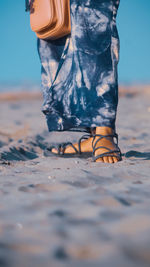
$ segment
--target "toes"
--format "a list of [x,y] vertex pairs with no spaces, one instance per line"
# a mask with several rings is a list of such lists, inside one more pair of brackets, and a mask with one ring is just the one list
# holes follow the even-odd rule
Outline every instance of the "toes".
[[108,157],[109,163],[114,163],[113,157],[109,156],[111,157]]
[[104,162],[103,159],[104,158],[99,158],[95,161],[98,162]]
[[113,157],[113,159],[114,163],[118,162],[118,158],[117,157]]
[[104,163],[109,163],[109,161],[108,157],[103,157]]

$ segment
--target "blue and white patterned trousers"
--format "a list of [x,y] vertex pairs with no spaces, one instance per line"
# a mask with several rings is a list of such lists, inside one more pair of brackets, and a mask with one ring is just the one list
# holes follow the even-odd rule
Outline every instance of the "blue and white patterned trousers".
[[115,124],[118,101],[118,81],[117,66],[119,58],[119,39],[116,24],[116,17],[119,4],[119,0],[70,0],[71,24],[71,34],[56,40],[44,40],[38,39],[38,51],[41,62],[41,82],[44,101],[42,107],[42,112],[45,114],[49,131],[83,131],[88,132],[98,126],[107,126],[115,129]]

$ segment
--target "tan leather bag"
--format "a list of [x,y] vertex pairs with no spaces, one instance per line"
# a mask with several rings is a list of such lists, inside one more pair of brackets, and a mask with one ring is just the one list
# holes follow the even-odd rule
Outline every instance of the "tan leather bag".
[[70,7],[70,0],[30,0],[30,2],[26,0],[26,11],[30,10],[30,22],[31,28],[36,34],[38,38],[45,39],[57,39],[66,35],[70,33],[71,31]]

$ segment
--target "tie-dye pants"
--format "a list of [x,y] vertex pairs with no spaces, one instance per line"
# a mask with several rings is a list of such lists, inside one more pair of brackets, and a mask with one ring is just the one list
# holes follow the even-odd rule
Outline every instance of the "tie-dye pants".
[[56,40],[44,40],[38,39],[38,51],[41,63],[41,81],[43,97],[44,101],[41,110],[45,114],[49,131],[82,131],[89,132],[96,127],[103,126],[107,126],[115,129],[115,124],[118,101],[118,79],[117,66],[119,58],[119,39],[116,24],[116,17],[119,4],[119,0],[70,0],[71,24],[71,34]]

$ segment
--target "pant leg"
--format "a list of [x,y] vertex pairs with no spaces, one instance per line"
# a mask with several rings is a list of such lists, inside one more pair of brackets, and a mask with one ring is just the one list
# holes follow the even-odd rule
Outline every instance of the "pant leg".
[[[43,111],[46,116],[49,131],[77,130],[82,129],[88,132],[90,128],[94,128],[100,126],[107,126],[115,129],[115,124],[118,101],[118,81],[117,66],[119,58],[119,39],[116,24],[116,17],[119,4],[119,0],[70,0],[71,22],[71,35],[59,39],[55,41],[47,41],[39,40],[38,47],[42,68],[42,86],[44,94],[44,98]],[[69,47],[65,55],[65,59],[55,83],[51,86],[58,67],[61,55],[64,50],[65,44],[69,39]]]

